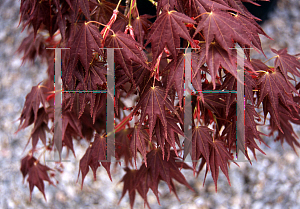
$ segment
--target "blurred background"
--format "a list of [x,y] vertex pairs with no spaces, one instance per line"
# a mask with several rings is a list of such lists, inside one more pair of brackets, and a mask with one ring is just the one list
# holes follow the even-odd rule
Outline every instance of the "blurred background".
[[[34,63],[26,63],[22,65],[22,55],[15,53],[26,34],[26,30],[21,34],[22,28],[18,27],[20,0],[0,0],[0,155],[1,159],[0,168],[0,208],[109,208],[130,208],[128,195],[127,193],[118,206],[118,202],[122,192],[123,184],[119,183],[124,173],[121,169],[112,170],[113,183],[110,181],[104,169],[100,167],[97,173],[97,181],[93,182],[93,177],[91,172],[86,176],[83,188],[81,191],[81,177],[76,184],[80,160],[89,144],[83,142],[74,144],[77,158],[71,157],[71,162],[65,163],[65,172],[57,177],[59,183],[56,188],[45,183],[46,202],[37,188],[34,189],[31,203],[29,199],[30,194],[28,183],[23,183],[23,178],[20,169],[20,161],[27,152],[23,152],[29,137],[30,129],[14,134],[18,126],[18,119],[20,115],[25,101],[25,97],[34,85],[46,78],[46,66],[37,59]],[[166,208],[175,209],[180,208],[184,209],[209,208],[217,209],[234,208],[264,209],[299,208],[300,202],[300,159],[286,143],[282,148],[279,142],[274,142],[274,137],[263,137],[270,147],[260,146],[266,154],[257,153],[257,162],[253,161],[252,165],[247,162],[241,162],[238,166],[231,164],[229,171],[231,185],[230,187],[225,176],[220,171],[217,194],[211,177],[209,173],[203,187],[204,172],[201,172],[198,178],[193,177],[192,171],[184,171],[187,180],[196,192],[191,191],[175,182],[180,202],[176,199],[175,195],[170,193],[166,184],[162,183],[159,186],[161,206],[157,202],[154,195],[150,190],[148,198],[150,205],[153,209],[162,209]],[[272,6],[276,9],[262,9],[254,8],[255,11],[264,15],[263,29],[273,40],[262,37],[262,46],[268,59],[275,55],[270,52],[270,46],[276,50],[287,47],[290,54],[300,53],[300,0],[280,0],[271,2]],[[144,202],[137,194],[134,208],[143,208]],[[254,56],[266,60],[262,55],[253,54]],[[269,134],[266,128],[262,128],[263,133]],[[300,136],[300,128],[296,127],[298,136]],[[48,163],[48,167],[54,167],[53,163]]]

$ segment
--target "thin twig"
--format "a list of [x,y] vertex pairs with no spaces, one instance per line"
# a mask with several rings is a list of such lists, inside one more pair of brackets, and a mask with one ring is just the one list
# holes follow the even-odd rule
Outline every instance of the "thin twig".
[[126,0],[126,4],[125,2],[126,6],[125,11],[125,16],[127,16],[127,12],[128,13],[130,8],[130,4],[131,0]]

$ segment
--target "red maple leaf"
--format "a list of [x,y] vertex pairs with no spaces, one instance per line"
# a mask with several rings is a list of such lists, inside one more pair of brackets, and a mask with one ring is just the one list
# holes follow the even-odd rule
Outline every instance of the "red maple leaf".
[[123,169],[127,172],[126,173],[123,177],[120,182],[124,182],[123,188],[122,195],[119,201],[120,204],[120,202],[128,190],[130,203],[131,209],[132,209],[134,204],[135,198],[135,194],[136,194],[135,190],[136,180],[136,176],[137,170],[132,170],[127,167]]
[[[255,160],[256,158],[256,156],[255,149],[259,150],[261,153],[265,154],[258,146],[255,141],[255,139],[259,140],[260,144],[262,141],[268,148],[268,146],[263,140],[260,135],[263,134],[257,130],[257,125],[258,125],[255,120],[255,119],[258,120],[259,119],[259,115],[258,114],[255,110],[255,106],[250,104],[246,104],[245,109],[245,149],[249,148],[252,152],[254,156]],[[247,149],[246,152],[245,156],[250,160],[250,157],[248,156]]]
[[81,9],[82,12],[85,16],[87,20],[90,20],[90,12],[89,1],[87,0],[69,0],[71,4],[69,4],[73,6],[71,7],[74,7],[74,18],[73,22],[76,22],[76,19],[78,15],[79,10]]
[[42,181],[47,181],[50,183],[48,184],[53,184],[48,175],[47,171],[51,170],[53,170],[48,167],[39,163],[37,159],[31,155],[28,155],[22,159],[21,162],[21,167],[20,169],[22,173],[24,178],[28,175],[27,181],[29,182],[30,192],[30,201],[32,196],[32,192],[35,186],[41,191],[44,196],[45,200],[46,199],[44,191],[44,182]]
[[[170,52],[176,59],[178,52],[177,52],[180,45],[180,37],[188,40],[194,47],[194,43],[184,23],[188,23],[195,24],[196,22],[189,17],[181,13],[174,11],[175,10],[170,11],[166,5],[161,13],[158,17],[152,26],[149,35],[148,39],[145,45],[151,43],[152,47],[153,59],[156,61],[159,56],[164,50],[166,46]],[[154,67],[155,62],[151,63]]]
[[152,138],[152,134],[157,117],[161,120],[165,132],[165,136],[167,136],[167,128],[166,111],[166,107],[171,111],[177,115],[181,123],[181,120],[179,116],[171,102],[168,98],[164,98],[165,94],[164,90],[160,87],[156,86],[152,86],[154,87],[151,87],[141,95],[141,99],[140,100],[136,106],[134,111],[138,111],[141,107],[142,113],[140,119],[141,123],[145,121],[146,115],[148,115],[149,128],[150,142]]
[[256,47],[249,38],[248,32],[235,17],[235,16],[223,11],[218,10],[214,10],[203,14],[196,30],[194,36],[202,30],[205,40],[206,44],[206,53],[208,56],[209,46],[214,40],[225,50],[230,54],[232,49],[230,49],[234,47],[233,42],[234,41],[238,42],[239,44],[251,46],[255,48]]
[[159,148],[153,150],[147,154],[147,159],[148,167],[143,163],[139,170],[132,170],[127,167],[124,169],[126,173],[122,179],[124,183],[122,195],[120,201],[128,190],[129,195],[130,203],[132,209],[134,203],[136,191],[140,194],[149,208],[150,208],[149,204],[147,200],[147,194],[150,188],[156,196],[159,204],[158,189],[158,185],[161,180],[165,181],[168,185],[170,190],[174,192],[178,199],[175,186],[172,179],[174,179],[180,183],[186,186],[193,191],[195,190],[191,187],[188,183],[183,175],[179,170],[180,168],[191,169],[188,165],[182,162],[175,162],[180,159],[177,158],[175,153],[172,149],[170,159],[168,160],[162,157],[162,150]]
[[[181,101],[183,97],[184,90],[184,86],[185,78],[184,79],[185,66],[188,62],[191,66],[192,72],[191,72],[193,77],[195,76],[195,72],[199,72],[202,70],[198,70],[198,56],[194,53],[190,53],[191,59],[192,60],[187,60],[186,58],[186,54],[180,53],[179,53],[176,61],[174,58],[165,68],[164,71],[170,71],[169,74],[167,82],[166,93],[168,93],[173,84],[175,88],[178,95],[178,99]],[[198,79],[193,79],[193,82],[197,83]],[[197,86],[197,90],[201,90],[201,87]]]
[[20,118],[20,124],[18,129],[17,132],[22,129],[23,129],[31,124],[36,122],[38,116],[38,112],[40,104],[41,102],[43,106],[44,109],[46,106],[46,102],[45,89],[42,85],[38,84],[37,86],[33,86],[30,93],[27,94],[25,102]]
[[210,148],[213,144],[213,140],[211,134],[212,130],[205,126],[197,126],[193,128],[192,143],[192,157],[194,169],[197,163],[198,162],[194,162],[199,159],[201,155],[203,156],[206,162],[210,162],[210,158],[209,160],[210,154]]
[[234,10],[234,9],[230,7],[222,0],[214,1],[216,0],[188,0],[187,2],[186,0],[185,8],[187,8],[189,12],[188,14],[195,17],[204,13],[209,12],[213,9],[224,10]]
[[131,151],[135,160],[135,165],[136,167],[137,151],[138,149],[140,153],[141,153],[144,159],[146,165],[147,167],[146,156],[147,152],[149,149],[149,134],[144,130],[141,128],[140,130],[138,124],[136,124],[133,130],[132,137],[130,141],[130,145]]
[[48,127],[48,115],[43,107],[38,110],[38,118],[34,124],[34,127],[31,133],[32,141],[32,147],[34,150],[37,144],[39,139],[41,139],[42,143],[46,146],[46,131],[49,132],[50,132],[49,128]]
[[[296,110],[296,103],[293,101],[292,92],[297,92],[297,90],[292,86],[288,84],[283,76],[280,72],[276,71],[272,73],[270,72],[265,72],[259,80],[258,83],[260,87],[258,105],[264,102],[265,119],[267,115],[266,105],[266,102],[270,102],[271,104],[272,110],[268,109],[268,111],[274,111],[275,118],[274,118],[276,123],[280,129],[278,110],[279,101],[281,101],[286,108],[290,108],[289,105],[292,105],[295,110]],[[267,101],[263,101],[266,96],[268,97],[268,101]]]
[[127,76],[131,79],[134,85],[135,83],[133,77],[132,66],[132,62],[136,62],[144,67],[149,69],[149,68],[146,62],[146,56],[142,50],[142,46],[131,37],[131,36],[120,31],[118,31],[118,32],[112,35],[108,36],[105,42],[105,47],[112,48],[118,48],[114,50],[115,60],[115,62],[121,66],[125,72]]
[[271,120],[270,118],[271,127],[271,131],[270,135],[271,135],[276,131],[278,131],[278,134],[274,141],[280,141],[283,146],[283,142],[287,142],[292,148],[297,155],[298,155],[295,146],[299,148],[300,146],[299,140],[299,136],[296,134],[294,129],[292,125],[292,123],[299,125],[300,125],[299,115],[299,111],[298,114],[296,111],[290,112],[285,108],[281,105],[279,105],[279,113],[278,111],[280,123],[280,127],[282,131],[280,131],[276,123],[275,123],[273,119],[274,115],[271,114]]
[[158,16],[161,10],[162,9],[167,5],[169,5],[169,9],[172,10],[176,7],[177,9],[178,7],[178,0],[158,0],[157,3],[157,14]]
[[[217,192],[217,184],[219,173],[219,166],[226,177],[228,181],[228,182],[230,186],[230,182],[228,172],[228,164],[230,160],[233,160],[233,156],[230,153],[226,148],[224,142],[219,140],[214,140],[213,143],[213,145],[210,152],[209,165],[210,171],[211,169],[211,174],[215,184],[215,189]],[[207,168],[206,173],[207,175],[208,170]]]
[[165,150],[167,150],[167,161],[170,157],[170,149],[172,146],[177,157],[178,156],[176,143],[178,147],[181,147],[178,134],[182,136],[184,136],[183,132],[177,124],[179,121],[178,119],[168,114],[167,116],[166,114],[167,126],[167,137],[165,137],[165,134],[163,129],[161,129],[162,125],[162,122],[158,119],[157,119],[155,127],[155,132],[156,140],[158,144],[161,148],[162,149],[163,159],[165,155]]
[[255,1],[249,0],[225,0],[228,4],[231,7],[237,10],[238,11],[250,20],[252,19],[259,20],[260,20],[260,19],[251,14],[247,9],[242,2],[252,3],[253,4],[257,6],[261,6],[259,4],[254,2]]
[[207,53],[207,59],[206,57],[207,64],[210,74],[212,78],[213,87],[215,90],[216,84],[216,79],[217,73],[219,69],[220,65],[226,70],[231,73],[234,77],[237,77],[236,65],[233,65],[233,61],[231,55],[224,49],[219,45],[215,43],[214,44],[210,44]]
[[122,157],[124,160],[127,167],[130,162],[131,166],[133,166],[132,161],[132,156],[133,154],[130,148],[129,150],[128,147],[130,147],[131,143],[129,136],[132,134],[133,128],[129,128],[118,131],[115,135],[115,141],[116,153],[116,157],[119,161]]
[[84,155],[81,159],[79,164],[80,168],[79,170],[78,177],[79,179],[80,170],[82,174],[82,181],[81,188],[83,187],[83,183],[85,177],[89,171],[90,166],[92,170],[94,175],[94,180],[96,180],[96,172],[98,168],[99,166],[100,168],[100,161],[102,165],[106,170],[109,176],[110,180],[112,180],[110,172],[110,166],[111,162],[105,162],[103,161],[108,161],[106,158],[106,138],[102,137],[98,134],[95,134],[94,141],[95,142],[92,142]]
[[271,49],[276,55],[277,53],[277,58],[276,56],[274,67],[277,68],[277,66],[284,76],[287,81],[289,77],[287,74],[288,72],[299,77],[300,77],[300,71],[299,73],[300,67],[300,63],[297,59],[297,58],[287,53],[287,49],[282,49],[278,51],[274,50],[276,49]]
[[[117,6],[118,5],[104,0],[100,0],[102,1],[97,1],[91,2],[95,7],[91,13],[91,15],[92,19],[104,24],[107,24],[111,18],[112,14],[113,16],[113,11]],[[119,12],[117,18],[121,18],[126,21],[127,21],[127,17],[122,14],[122,12]],[[119,10],[122,11],[124,10],[121,5],[120,7],[119,5]]]
[[79,59],[85,70],[89,70],[90,64],[93,58],[93,52],[95,51],[99,53],[99,54],[103,54],[100,48],[102,47],[102,36],[101,36],[98,28],[94,25],[90,23],[85,22],[76,33],[71,43],[70,54],[71,59],[70,60],[67,70],[70,73],[74,71],[74,69],[73,69],[76,65]]
[[149,29],[152,24],[148,19],[150,19],[154,17],[146,14],[144,15],[139,16],[132,21],[132,27],[135,35],[137,39],[136,40],[142,45],[144,44],[144,40],[146,36],[148,33],[148,27]]

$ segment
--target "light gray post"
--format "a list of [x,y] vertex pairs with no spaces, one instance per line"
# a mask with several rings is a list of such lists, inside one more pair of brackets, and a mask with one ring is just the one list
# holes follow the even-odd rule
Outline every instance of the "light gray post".
[[236,44],[235,49],[236,47],[237,53],[237,104],[237,114],[236,135],[236,158],[237,158],[236,162],[243,162],[247,161],[244,154],[245,154],[245,107],[244,86],[244,62],[245,56],[244,52],[242,48]]
[[115,75],[114,68],[115,70],[114,61],[114,48],[107,48],[107,62],[108,66],[107,71],[107,95],[106,116],[106,123],[107,143],[107,161],[111,162],[115,161],[115,123],[114,119],[115,91]]
[[53,137],[55,149],[54,150],[54,159],[52,160],[45,160],[48,161],[61,162],[62,142],[62,81],[61,77],[62,73],[61,68],[62,61],[61,60],[61,50],[64,49],[70,49],[68,48],[46,48],[49,49],[54,49],[55,51],[55,74],[54,76],[55,88],[54,113],[54,135]]
[[184,111],[184,158],[185,161],[191,161],[192,145],[192,122],[193,118],[192,113],[192,98],[191,91],[192,93],[191,85],[192,87],[191,80],[191,50],[192,49],[188,48],[185,51],[185,57],[184,61],[185,65],[185,87],[184,92],[185,96]]
[[[62,144],[62,88],[61,69],[61,49],[57,48],[55,48],[55,102],[54,104],[55,108],[54,127],[54,143],[59,155],[59,160],[61,160]],[[54,158],[56,161],[57,157],[57,154],[54,154]]]

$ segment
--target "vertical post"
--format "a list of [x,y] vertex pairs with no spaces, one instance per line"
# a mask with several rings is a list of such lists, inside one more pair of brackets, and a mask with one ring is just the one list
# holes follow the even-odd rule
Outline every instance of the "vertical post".
[[[61,48],[55,48],[55,76],[54,74],[55,80],[55,99],[54,104],[55,108],[54,121],[54,144],[57,150],[57,152],[55,150],[54,153],[54,160],[61,161],[62,143],[62,89],[61,68]],[[57,153],[58,152],[59,159],[58,160],[56,152]]]
[[[237,110],[236,139],[236,154],[237,162],[243,162],[248,161],[242,153],[245,154],[245,107],[244,86],[244,62],[245,56],[244,52],[242,48],[236,44],[235,49],[236,47],[237,53]],[[245,159],[242,159],[242,155],[243,157]]]
[[[70,49],[68,48],[45,48],[48,49],[54,49],[55,51],[55,60],[54,64],[55,70],[54,79],[55,85],[54,116],[54,135],[53,137],[55,149],[54,150],[54,159],[52,160],[47,160],[45,161],[52,162],[61,162],[62,142],[62,80],[61,75],[62,77],[62,71],[61,67],[62,65],[61,54],[61,50],[64,49]],[[67,162],[70,160],[62,160]]]
[[114,114],[115,100],[115,77],[114,68],[115,70],[114,63],[114,48],[107,48],[107,62],[108,66],[107,71],[107,95],[106,116],[106,123],[107,143],[107,158],[106,160],[110,162],[115,161],[115,128]]
[[[192,118],[193,120],[192,113],[192,98],[191,91],[192,93],[191,85],[192,87],[191,80],[191,50],[192,49],[188,48],[185,51],[184,60],[185,84],[184,95],[185,93],[184,113],[184,138],[185,136],[184,143],[184,155],[183,159],[189,161],[191,161],[192,145]],[[188,159],[185,158],[189,155]]]

